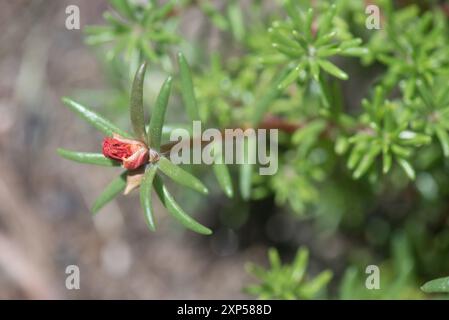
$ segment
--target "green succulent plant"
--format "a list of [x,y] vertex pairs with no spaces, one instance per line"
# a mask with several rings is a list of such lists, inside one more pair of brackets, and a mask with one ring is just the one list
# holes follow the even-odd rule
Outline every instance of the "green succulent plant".
[[[186,214],[173,198],[164,184],[161,173],[181,185],[192,189],[204,194],[208,194],[208,189],[202,182],[180,167],[174,164],[168,159],[163,151],[164,145],[160,146],[166,110],[172,85],[172,76],[168,77],[163,84],[153,109],[151,119],[147,127],[145,121],[143,103],[143,85],[146,68],[146,63],[143,63],[136,72],[131,92],[130,105],[130,117],[133,130],[133,135],[119,128],[93,111],[68,98],[63,98],[63,102],[73,111],[90,124],[107,136],[119,135],[127,139],[133,139],[145,145],[149,152],[149,162],[141,163],[138,168],[128,169],[110,183],[94,203],[92,210],[95,213],[121,192],[128,188],[134,188],[140,186],[140,200],[149,229],[153,231],[157,228],[154,221],[153,204],[151,192],[155,190],[159,198],[168,211],[187,228],[202,234],[212,234],[211,230],[203,226]],[[187,110],[192,118],[197,117],[198,113],[195,100],[189,67],[183,55],[179,54],[180,71],[184,98],[187,106]],[[75,152],[59,148],[58,152],[62,157],[78,162],[103,166],[119,166],[120,162],[107,158],[102,154]],[[217,175],[224,186],[229,189],[227,178],[222,178],[226,173],[218,170]]]

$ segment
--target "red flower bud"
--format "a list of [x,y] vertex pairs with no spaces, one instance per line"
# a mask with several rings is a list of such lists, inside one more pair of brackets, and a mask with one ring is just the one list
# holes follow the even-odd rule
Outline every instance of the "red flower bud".
[[117,160],[122,161],[122,166],[127,169],[132,170],[136,169],[148,162],[149,158],[149,151],[146,145],[141,142],[136,140],[126,139],[118,135],[113,134],[113,138],[109,137],[104,138],[103,143],[103,152],[104,156],[113,159]]

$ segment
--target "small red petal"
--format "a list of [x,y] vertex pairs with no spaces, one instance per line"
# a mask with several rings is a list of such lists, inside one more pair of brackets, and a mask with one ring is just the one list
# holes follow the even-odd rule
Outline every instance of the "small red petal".
[[102,146],[103,154],[106,157],[117,160],[122,161],[123,166],[127,169],[132,170],[136,169],[141,166],[148,161],[149,156],[148,152],[148,148],[142,142],[129,139],[123,139],[117,136],[112,137],[108,137],[104,138]]
[[147,149],[141,149],[135,153],[130,157],[126,159],[123,160],[123,167],[130,170],[133,170],[138,168],[149,161],[149,153]]
[[103,153],[106,157],[119,160],[122,160],[131,156],[132,156],[133,152],[131,145],[126,143],[120,142],[119,140],[112,138],[108,137],[104,139],[103,144]]

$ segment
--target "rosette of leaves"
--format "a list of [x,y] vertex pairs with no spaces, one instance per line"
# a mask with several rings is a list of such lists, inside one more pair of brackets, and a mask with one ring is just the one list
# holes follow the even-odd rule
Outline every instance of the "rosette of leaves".
[[347,164],[348,168],[353,171],[353,177],[357,179],[366,174],[376,161],[378,157],[382,157],[382,172],[385,174],[389,172],[394,161],[399,165],[410,179],[414,180],[415,176],[415,172],[411,163],[410,159],[416,149],[431,142],[431,137],[426,134],[421,132],[413,131],[410,126],[413,115],[400,101],[390,101],[385,98],[384,88],[378,86],[375,90],[374,96],[371,101],[364,99],[361,104],[366,112],[362,114],[357,132],[347,140],[352,147]]
[[[270,111],[284,110],[291,106],[296,106],[298,100],[279,97],[279,91],[272,81],[276,71],[271,68],[256,70],[246,64],[246,59],[232,60],[225,63],[221,62],[219,55],[215,54],[211,60],[210,67],[199,76],[195,78],[198,91],[197,100],[201,118],[210,125],[225,128],[231,127],[244,130],[250,128],[262,127],[260,123],[265,117],[270,118],[266,113],[266,109],[270,106]],[[260,178],[253,174],[256,165],[250,163],[249,158],[245,157],[245,163],[239,165],[238,178],[242,198],[246,200],[257,197],[252,194],[252,188],[254,184],[254,180]],[[246,154],[248,149],[252,148],[255,143],[254,139],[244,139],[241,145],[243,149],[241,154]]]
[[[149,162],[134,170],[126,170],[109,184],[93,205],[91,212],[95,213],[120,193],[124,191],[127,193],[134,188],[140,187],[140,202],[144,210],[146,221],[150,230],[154,231],[156,227],[153,212],[153,202],[151,193],[154,189],[157,195],[168,211],[187,228],[202,234],[211,234],[211,230],[200,224],[187,214],[183,210],[175,200],[168,190],[163,180],[164,175],[179,184],[197,191],[203,194],[207,194],[208,190],[201,181],[188,172],[171,162],[166,156],[172,144],[161,145],[161,139],[164,122],[165,114],[168,103],[172,85],[172,77],[168,77],[163,84],[154,106],[149,124],[145,123],[143,100],[143,85],[146,66],[144,62],[136,73],[132,87],[130,103],[130,117],[133,130],[133,134],[126,132],[90,109],[68,98],[63,98],[63,102],[74,112],[107,136],[118,135],[127,139],[132,139],[146,145],[150,153],[150,158]],[[198,113],[189,66],[181,52],[178,57],[181,79],[181,89],[188,115],[193,119],[198,119]],[[58,153],[63,157],[73,161],[110,167],[119,166],[120,162],[106,158],[103,154],[95,153],[76,152],[58,148]],[[225,164],[214,164],[214,170],[220,185],[228,195],[232,196],[232,184]]]
[[212,54],[210,64],[206,71],[195,77],[195,83],[198,90],[197,99],[201,118],[209,123],[216,125],[222,128],[227,127],[237,122],[242,122],[243,113],[247,110],[243,107],[254,103],[254,94],[252,90],[257,80],[257,75],[253,70],[249,70],[240,63],[235,63],[234,66],[224,65],[219,54]]
[[92,45],[105,45],[110,43],[111,45],[107,52],[107,57],[110,59],[122,54],[128,63],[145,59],[152,61],[157,61],[161,56],[165,56],[170,45],[179,42],[179,38],[175,32],[176,22],[173,14],[176,10],[176,0],[168,0],[164,5],[160,5],[154,0],[139,2],[127,0],[109,0],[109,3],[113,10],[104,12],[103,17],[107,24],[95,26],[87,26],[86,31],[87,35],[86,42]]
[[291,300],[302,299],[316,299],[323,296],[323,292],[333,275],[331,271],[327,270],[320,273],[315,277],[311,277],[307,275],[307,267],[309,256],[309,251],[305,248],[300,248],[291,264],[282,264],[278,251],[272,247],[268,252],[268,256],[270,264],[269,270],[253,264],[247,264],[247,271],[258,279],[261,283],[257,285],[248,286],[244,289],[246,293],[256,296],[260,299],[287,299]]
[[312,7],[306,10],[302,6],[296,5],[296,1],[286,0],[285,6],[289,19],[285,21],[274,21],[269,31],[273,47],[279,52],[268,59],[277,63],[287,63],[289,72],[285,75],[279,84],[279,88],[285,88],[294,82],[299,80],[303,82],[308,79],[312,79],[318,82],[320,81],[320,75],[323,71],[339,79],[347,80],[349,75],[329,60],[334,56],[361,56],[367,53],[367,49],[361,46],[362,40],[340,32],[340,28],[335,28],[335,24],[337,8],[335,5],[330,5],[325,12],[319,15],[315,15],[315,11]]

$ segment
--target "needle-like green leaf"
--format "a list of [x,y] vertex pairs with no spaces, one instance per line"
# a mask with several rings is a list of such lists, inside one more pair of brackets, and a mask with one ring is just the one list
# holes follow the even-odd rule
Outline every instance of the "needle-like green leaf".
[[333,275],[332,271],[326,270],[325,270],[312,279],[308,282],[303,285],[300,289],[301,294],[310,299],[322,288],[325,287],[328,282],[332,279]]
[[198,179],[180,167],[172,163],[171,161],[164,157],[161,157],[158,162],[160,170],[166,175],[176,182],[180,184],[193,189],[201,193],[205,194],[209,193],[207,187]]
[[443,153],[445,157],[449,157],[449,136],[445,129],[439,126],[436,126],[435,128],[436,134],[439,140],[443,150]]
[[228,168],[226,164],[222,163],[214,163],[213,165],[213,169],[218,182],[220,186],[225,193],[229,198],[233,198],[233,189],[232,182]]
[[298,250],[293,263],[294,271],[294,272],[293,276],[294,280],[298,282],[303,280],[304,275],[305,275],[309,257],[309,253],[307,249],[303,247],[299,248]]
[[163,204],[174,217],[187,228],[193,231],[201,234],[208,235],[212,234],[212,231],[208,228],[200,224],[182,210],[182,209],[175,201],[171,195],[166,188],[161,178],[157,174],[154,180],[154,186],[157,193],[160,199]]
[[103,154],[97,153],[91,153],[71,151],[66,149],[58,148],[57,153],[62,157],[69,160],[75,161],[80,163],[91,164],[110,167],[116,166],[120,166],[120,162],[107,158]]
[[347,80],[348,79],[348,75],[342,70],[332,63],[326,60],[319,59],[318,62],[318,63],[320,66],[322,68],[327,72],[333,75],[338,78],[343,80]]
[[285,7],[288,14],[292,19],[296,27],[300,29],[301,30],[304,26],[304,21],[300,15],[299,14],[294,4],[295,1],[290,0],[286,0],[285,3]]
[[140,65],[140,66],[136,72],[132,86],[130,104],[130,116],[133,129],[135,134],[137,138],[141,139],[142,141],[146,141],[145,125],[143,103],[143,86],[146,69],[146,61]]
[[160,90],[155,106],[154,111],[152,114],[149,127],[149,134],[148,141],[152,149],[159,151],[161,142],[162,130],[167,106],[170,95],[172,84],[172,78],[170,75],[165,81]]
[[64,97],[62,99],[63,103],[69,107],[69,108],[94,127],[105,134],[105,135],[112,136],[113,132],[127,138],[131,138],[132,136],[126,132],[122,130],[104,118],[88,108],[70,99],[71,98]]
[[147,169],[142,180],[140,187],[140,199],[141,205],[144,211],[145,218],[148,226],[151,231],[155,231],[156,227],[153,212],[153,205],[151,193],[153,185],[154,178],[157,171],[157,165],[153,165]]
[[269,248],[268,253],[268,259],[270,263],[272,269],[277,270],[279,270],[282,266],[281,257],[280,259],[279,253],[276,248]]
[[183,101],[186,107],[188,115],[191,121],[200,120],[199,113],[197,105],[197,101],[195,95],[191,73],[189,64],[181,51],[178,55],[178,61],[180,70],[181,84],[181,90]]
[[434,100],[431,93],[428,88],[423,81],[419,80],[415,82],[418,89],[418,91],[425,104],[430,108],[433,108],[434,106]]
[[435,279],[425,283],[421,288],[424,292],[429,293],[449,293],[449,277],[443,277],[445,278],[441,278]]
[[292,69],[281,82],[278,87],[281,90],[285,89],[287,87],[293,83],[293,82],[299,78],[300,69],[302,65],[300,63],[299,65]]
[[228,15],[231,28],[232,32],[234,36],[237,40],[242,41],[245,35],[245,26],[241,5],[238,1],[234,0],[231,0],[228,6]]
[[109,202],[125,189],[126,185],[126,178],[127,172],[124,172],[118,177],[113,180],[104,190],[96,200],[93,205],[91,210],[93,214],[97,213],[103,206]]

